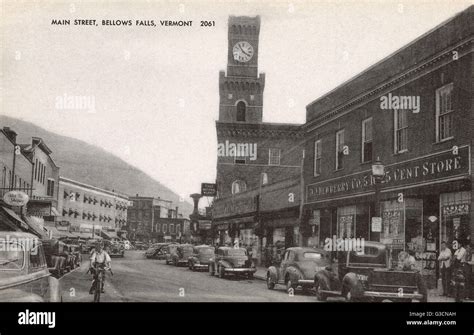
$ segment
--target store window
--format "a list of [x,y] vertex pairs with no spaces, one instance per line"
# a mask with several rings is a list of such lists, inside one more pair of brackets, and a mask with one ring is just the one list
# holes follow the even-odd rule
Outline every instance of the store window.
[[453,193],[440,194],[441,218],[441,240],[447,242],[450,246],[454,240],[466,241],[469,237],[471,233],[469,224],[471,200],[470,192],[457,192]]
[[369,206],[367,205],[361,204],[359,205],[340,207],[337,210],[337,238],[363,238],[367,240],[369,239]]

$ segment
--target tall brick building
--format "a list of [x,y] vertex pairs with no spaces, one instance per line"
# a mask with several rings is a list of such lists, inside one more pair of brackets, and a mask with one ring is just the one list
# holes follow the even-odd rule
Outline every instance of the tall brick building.
[[[260,22],[260,17],[236,17],[230,16],[228,24],[228,57],[227,72],[221,71],[219,75],[219,118],[216,124],[218,147],[217,172],[217,182],[218,196],[214,203],[213,222],[221,243],[229,242],[238,237],[246,245],[257,245],[260,250],[263,244],[272,243],[274,239],[290,244],[294,242],[293,228],[297,226],[298,214],[293,211],[285,220],[275,220],[275,224],[262,224],[258,212],[262,210],[260,196],[271,185],[282,182],[283,189],[289,185],[288,180],[298,182],[301,170],[303,134],[300,129],[300,125],[268,123],[263,122],[263,95],[265,84],[265,75],[258,72],[258,61]],[[292,203],[287,200],[289,195],[284,193],[283,208],[296,206],[292,197]]]
[[[474,38],[473,34],[474,6],[462,12],[308,105],[305,126],[307,155],[304,166],[305,202],[304,209],[305,225],[314,229],[306,229],[305,244],[321,245],[326,237],[359,237],[383,242],[389,246],[394,260],[401,250],[412,252],[422,273],[434,284],[437,272],[436,258],[441,242],[459,240],[469,243],[474,235],[473,140],[474,134],[473,87]],[[385,167],[385,175],[380,184],[380,201],[376,198],[375,181],[370,168],[378,158]],[[377,212],[382,219],[381,227],[370,223]]]

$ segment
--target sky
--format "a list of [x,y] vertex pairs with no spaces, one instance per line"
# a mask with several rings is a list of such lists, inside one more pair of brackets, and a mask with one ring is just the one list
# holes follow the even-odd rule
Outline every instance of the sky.
[[[304,123],[306,105],[469,6],[472,1],[319,1],[255,1],[249,0],[191,1],[2,1],[0,16],[1,50],[1,70],[0,113],[34,123],[50,131],[75,138],[103,148],[144,171],[170,188],[184,198],[200,190],[200,183],[215,181],[217,148],[215,124],[219,103],[218,72],[227,68],[227,21],[229,15],[261,16],[259,55],[259,71],[266,74],[263,114],[263,122]],[[193,27],[161,27],[159,20],[193,20]],[[133,20],[134,26],[101,25],[102,20]],[[98,25],[73,25],[75,19],[97,20]],[[71,19],[71,26],[50,25],[53,20]],[[155,21],[156,27],[134,25],[136,20]],[[215,26],[201,27],[200,20],[215,21]],[[70,108],[63,102],[72,100],[75,104]]]

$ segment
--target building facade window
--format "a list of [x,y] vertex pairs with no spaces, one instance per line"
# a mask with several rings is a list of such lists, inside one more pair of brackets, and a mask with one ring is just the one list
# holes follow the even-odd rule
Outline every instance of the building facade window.
[[174,224],[170,224],[170,233],[173,234],[175,233],[175,228]]
[[232,194],[235,194],[243,192],[246,190],[246,184],[244,181],[240,180],[237,180],[232,183]]
[[397,155],[397,153],[402,153],[408,151],[408,110],[394,110],[394,151]]
[[244,157],[239,157],[235,156],[234,159],[234,164],[246,164],[246,158]]
[[54,196],[54,180],[52,180],[48,179],[47,184],[47,196],[52,196],[50,197]]
[[246,106],[245,102],[241,101],[240,100],[237,104],[237,113],[236,117],[237,121],[241,122],[245,122],[246,120]]
[[314,176],[319,176],[321,173],[322,153],[322,140],[318,140],[314,142]]
[[280,149],[270,148],[269,151],[269,165],[280,165],[281,150]]
[[453,84],[451,83],[436,90],[436,136],[437,142],[453,138],[453,123],[454,111],[452,103],[452,98]]
[[163,233],[167,233],[167,224],[163,224],[162,227],[162,231]]
[[372,161],[373,149],[373,141],[372,122],[372,118],[369,118],[362,121],[362,163],[370,162]]
[[344,153],[345,133],[344,129],[337,131],[336,133],[336,170],[338,170],[343,169],[344,165],[343,163]]

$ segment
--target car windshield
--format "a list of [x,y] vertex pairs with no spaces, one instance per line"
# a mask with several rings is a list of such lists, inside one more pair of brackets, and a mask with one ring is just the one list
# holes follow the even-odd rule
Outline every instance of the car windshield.
[[246,250],[242,249],[229,249],[228,251],[228,255],[231,256],[246,256]]
[[199,251],[200,254],[206,255],[210,255],[214,253],[214,249],[212,248],[200,248]]
[[306,252],[303,254],[303,258],[305,259],[309,259],[314,260],[321,259],[322,257],[323,256],[319,253],[313,252]]
[[0,243],[0,271],[7,270],[18,270],[22,268],[24,263],[24,251],[22,247],[15,243],[5,243],[7,244]]

